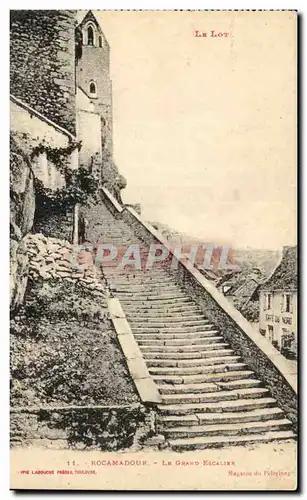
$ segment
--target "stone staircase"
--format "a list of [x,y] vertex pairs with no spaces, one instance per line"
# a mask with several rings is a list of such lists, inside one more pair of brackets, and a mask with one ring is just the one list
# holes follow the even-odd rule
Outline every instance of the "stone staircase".
[[[295,437],[291,424],[263,384],[224,339],[221,331],[207,319],[197,305],[185,292],[171,275],[160,265],[146,271],[136,271],[132,265],[120,270],[117,265],[102,268],[111,288],[119,299],[147,365],[148,369],[162,396],[162,402],[158,407],[158,432],[164,435],[171,448],[175,450],[197,449],[290,439]],[[122,221],[115,219],[105,207],[101,220],[101,241],[109,241],[119,245],[140,243],[134,235],[132,229]]]

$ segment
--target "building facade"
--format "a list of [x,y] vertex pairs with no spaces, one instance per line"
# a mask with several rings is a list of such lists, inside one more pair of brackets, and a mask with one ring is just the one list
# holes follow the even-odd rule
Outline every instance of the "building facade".
[[297,247],[284,247],[281,261],[269,279],[260,287],[260,331],[281,353],[290,358],[296,358],[297,354],[297,308],[298,304],[297,293]]
[[75,76],[75,27],[76,11],[70,10],[11,10],[10,15],[10,92],[13,96],[75,136],[76,130]]
[[112,83],[110,77],[110,48],[107,40],[96,18],[90,10],[76,29],[75,37],[76,41],[76,83],[77,91],[82,93],[83,99],[87,98],[88,104],[99,118],[100,141],[103,148],[106,148],[111,154],[113,149],[112,130]]

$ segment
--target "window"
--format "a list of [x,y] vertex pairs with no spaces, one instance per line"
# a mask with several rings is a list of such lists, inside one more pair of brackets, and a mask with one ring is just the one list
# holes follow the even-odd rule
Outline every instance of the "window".
[[96,96],[97,92],[96,86],[95,82],[90,82],[89,90],[89,94],[92,96]]
[[274,327],[272,325],[268,325],[268,338],[271,342],[272,341],[274,340]]
[[94,44],[94,32],[92,26],[89,26],[87,30],[87,37],[88,45],[89,45],[93,46]]
[[290,313],[292,309],[292,304],[291,295],[289,294],[285,294],[284,299],[284,306],[285,312],[286,312]]
[[272,294],[268,293],[266,296],[266,309],[271,309],[272,305]]
[[99,36],[99,47],[102,47],[102,36]]

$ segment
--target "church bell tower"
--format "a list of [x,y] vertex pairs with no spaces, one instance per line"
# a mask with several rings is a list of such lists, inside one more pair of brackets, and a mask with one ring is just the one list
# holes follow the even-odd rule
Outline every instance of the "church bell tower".
[[96,113],[100,114],[101,126],[101,133],[102,147],[105,148],[112,154],[113,147],[112,132],[112,82],[110,78],[110,47],[97,19],[90,10],[76,29],[76,84],[90,100],[94,107]]

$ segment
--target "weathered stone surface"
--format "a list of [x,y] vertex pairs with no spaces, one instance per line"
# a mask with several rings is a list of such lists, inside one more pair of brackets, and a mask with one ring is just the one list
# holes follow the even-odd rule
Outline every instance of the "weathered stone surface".
[[50,254],[52,255],[59,250],[60,246],[57,242],[57,244],[51,242],[47,244],[47,248],[48,252],[52,253]]
[[25,250],[25,245],[23,241],[19,242],[11,239],[10,256],[10,298],[11,310],[14,311],[22,304],[27,284],[28,275],[29,269],[29,263],[28,256]]
[[83,274],[84,276],[83,272],[72,272],[71,277],[75,279],[78,279],[83,278]]
[[[107,294],[106,284],[100,281],[102,277],[100,271],[93,268],[86,270],[88,275],[84,278],[85,270],[78,267],[74,266],[73,247],[65,240],[61,240],[57,238],[47,237],[39,233],[40,234],[28,234],[25,238],[26,245],[25,248],[26,255],[29,260],[30,275],[34,277],[39,276],[45,280],[51,279],[66,279],[79,284],[85,289],[89,290],[96,295],[100,297]],[[16,251],[13,247],[12,252]]]
[[27,280],[29,269],[29,262],[25,242],[22,238],[32,227],[35,209],[35,201],[33,177],[28,164],[23,154],[17,147],[14,141],[11,139],[10,162],[10,190],[11,194],[10,207],[10,304],[12,313],[22,304],[27,284]]
[[115,318],[125,318],[125,315],[118,299],[111,298],[108,302],[108,309],[111,315]]
[[23,215],[20,226],[20,229],[23,235],[24,235],[32,229],[34,219],[35,207],[34,179],[30,172],[28,179],[28,181],[26,185],[26,189],[23,196],[23,210],[22,208]]
[[162,434],[158,434],[156,435],[151,437],[147,439],[144,443],[145,446],[157,446],[162,444],[165,442],[165,438]]
[[150,378],[150,377],[145,361],[141,358],[136,358],[134,359],[128,359],[127,362],[128,367],[131,375],[133,379],[139,379]]
[[113,323],[117,333],[117,335],[132,334],[131,328],[130,328],[129,324],[125,318],[112,318]]
[[[22,442],[23,446],[32,446],[62,449],[82,449],[109,451],[141,449],[141,444],[152,431],[151,427],[152,411],[139,404],[131,404],[124,406],[79,407],[48,408],[43,408],[16,410],[12,409],[10,421],[11,429],[11,446],[17,446]],[[155,439],[151,438],[154,444],[162,442],[158,435]]]
[[[75,14],[74,10],[11,10],[10,43],[11,43],[10,60],[11,79],[10,79],[11,93],[59,125],[73,133],[75,132],[75,92],[74,88],[75,66],[74,46]],[[33,82],[35,82],[35,92],[33,92]],[[58,33],[62,34],[61,39]]]
[[119,335],[119,337],[118,338],[123,351],[126,358],[127,359],[141,358],[142,356],[141,352],[132,334],[127,334],[125,335]]
[[156,385],[152,379],[150,376],[149,378],[135,379],[134,382],[143,403],[161,403],[162,399],[161,395],[159,393]]
[[69,271],[65,272],[66,271],[58,271],[57,273],[59,277],[70,277],[71,275]]

